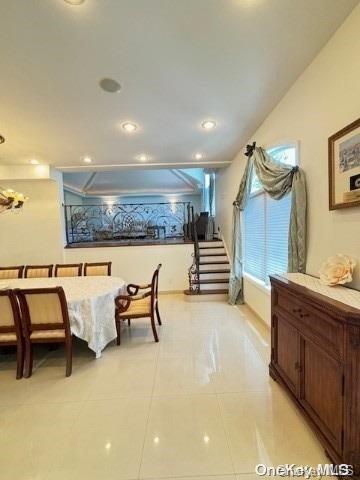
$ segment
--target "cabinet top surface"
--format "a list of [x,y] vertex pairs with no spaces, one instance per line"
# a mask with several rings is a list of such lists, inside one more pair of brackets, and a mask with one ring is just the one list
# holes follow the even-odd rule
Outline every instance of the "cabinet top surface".
[[[322,284],[319,279],[310,275],[299,273],[284,273],[273,278],[286,280],[306,288],[311,291],[324,296],[351,308],[352,312],[350,313],[356,313],[360,314],[360,293],[359,291],[341,286],[330,287]],[[359,310],[357,312],[353,310],[353,309]]]

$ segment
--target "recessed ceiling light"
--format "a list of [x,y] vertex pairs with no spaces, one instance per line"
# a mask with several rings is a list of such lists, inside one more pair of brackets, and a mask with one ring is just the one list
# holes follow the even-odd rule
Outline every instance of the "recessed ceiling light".
[[104,78],[99,81],[99,83],[100,87],[105,91],[109,93],[116,93],[120,91],[121,89],[121,85],[115,80],[111,78]]
[[138,127],[137,126],[137,125],[131,122],[126,122],[122,124],[122,128],[128,133],[132,133],[136,131]]
[[83,162],[86,163],[92,163],[92,159],[88,156],[87,156],[83,158]]
[[40,162],[36,159],[31,159],[30,162],[32,165],[38,165],[39,163]]
[[215,128],[216,126],[216,122],[213,120],[204,120],[201,125],[203,129],[207,130],[211,130]]
[[63,0],[67,3],[71,5],[80,5],[86,1],[84,0]]
[[200,160],[205,156],[201,153],[199,152],[195,154],[194,157],[196,160]]
[[140,161],[145,162],[150,158],[145,154],[141,154],[137,156],[137,159]]

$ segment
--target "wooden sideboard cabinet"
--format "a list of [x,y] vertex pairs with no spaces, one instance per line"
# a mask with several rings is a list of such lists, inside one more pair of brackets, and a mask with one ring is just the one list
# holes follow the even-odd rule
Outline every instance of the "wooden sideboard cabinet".
[[352,464],[355,470],[355,477],[360,479],[360,310],[280,276],[271,276],[272,289],[271,358],[269,369],[271,377],[283,385],[308,421],[317,435],[332,463],[337,464]]

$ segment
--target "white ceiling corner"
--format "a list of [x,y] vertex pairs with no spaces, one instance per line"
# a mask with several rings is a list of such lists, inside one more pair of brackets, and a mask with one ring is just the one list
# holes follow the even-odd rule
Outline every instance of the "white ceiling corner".
[[201,177],[194,171],[194,177],[189,173],[184,173],[179,170],[173,169],[162,169],[161,171],[155,170],[146,170],[140,171],[130,170],[122,171],[85,173],[83,172],[63,173],[64,188],[72,192],[77,193],[83,196],[101,196],[128,195],[189,194],[199,194],[202,187]]

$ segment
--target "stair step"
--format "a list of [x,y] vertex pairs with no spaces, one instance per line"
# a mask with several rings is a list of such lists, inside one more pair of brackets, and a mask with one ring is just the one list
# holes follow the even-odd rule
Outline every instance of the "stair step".
[[229,281],[230,277],[230,274],[228,273],[217,273],[213,271],[209,274],[205,274],[199,275],[199,279],[204,280],[210,280],[215,281],[219,279]]
[[198,281],[193,281],[194,284],[217,284],[222,283],[227,284],[229,283],[229,279],[216,278],[214,279],[201,279]]
[[202,257],[212,257],[225,256],[226,258],[226,254],[225,252],[223,253],[204,253],[202,254],[201,252],[199,256]]
[[199,291],[201,292],[195,292],[188,290],[186,290],[184,291],[185,295],[205,295],[222,294],[226,294],[228,293],[228,289],[219,289],[209,290],[203,289]]
[[223,247],[223,243],[224,242],[216,240],[218,241],[207,241],[209,242],[201,241],[199,243],[199,247],[202,248],[209,247],[214,248],[218,246],[221,247]]
[[227,256],[226,250],[222,247],[217,247],[213,249],[211,248],[201,248],[199,249],[199,253],[202,255],[212,256],[218,254],[222,254],[225,256]]
[[222,260],[220,261],[201,261],[200,260],[199,265],[210,265],[229,264],[228,260]]
[[197,273],[202,274],[212,274],[217,273],[215,274],[222,273],[230,273],[230,269],[221,269],[217,270],[201,270]]
[[218,245],[220,246],[199,246],[200,249],[222,249],[224,248],[222,244],[222,246]]

